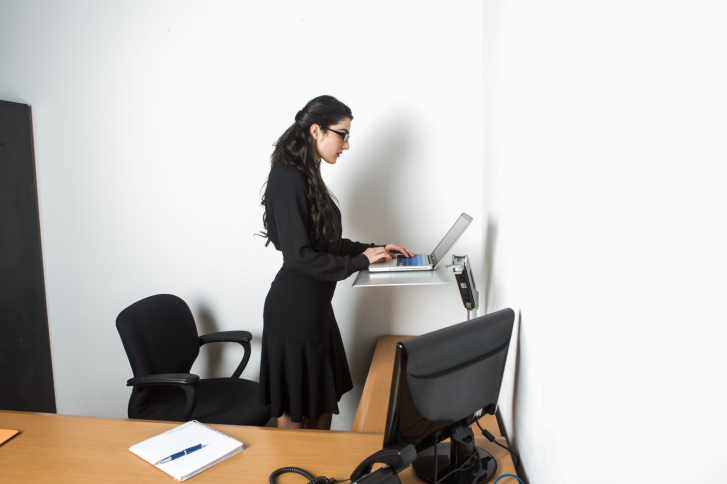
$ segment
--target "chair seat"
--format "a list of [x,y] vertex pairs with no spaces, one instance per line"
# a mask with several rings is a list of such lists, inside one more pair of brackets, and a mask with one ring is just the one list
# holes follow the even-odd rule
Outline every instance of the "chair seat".
[[[201,379],[197,385],[197,402],[190,419],[210,424],[225,424],[259,426],[263,426],[270,420],[270,407],[258,405],[259,384],[250,380],[227,378]],[[129,417],[156,420],[177,420],[182,413],[186,402],[186,396],[178,387],[148,387],[142,390],[149,394],[133,401],[129,410]]]
[[270,406],[261,406],[258,402],[259,384],[250,380],[226,378],[202,379],[197,386],[197,402],[191,418],[203,423],[263,426],[270,420]]

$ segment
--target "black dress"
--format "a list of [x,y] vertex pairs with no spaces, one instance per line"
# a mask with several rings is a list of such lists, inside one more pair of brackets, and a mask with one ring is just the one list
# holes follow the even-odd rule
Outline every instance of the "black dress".
[[[272,417],[280,417],[284,411],[289,412],[292,422],[301,422],[303,418],[315,419],[326,413],[338,413],[338,403],[342,395],[353,387],[343,344],[331,304],[337,281],[345,279],[355,272],[367,268],[370,262],[363,253],[370,245],[343,239],[329,246],[317,246],[312,244],[309,237],[311,223],[309,205],[307,199],[307,183],[303,174],[294,166],[277,163],[270,171],[265,197],[269,239],[277,249],[283,252],[283,265],[273,281],[265,302],[260,375],[260,404],[271,406]],[[340,223],[341,214],[335,204],[331,202]]]

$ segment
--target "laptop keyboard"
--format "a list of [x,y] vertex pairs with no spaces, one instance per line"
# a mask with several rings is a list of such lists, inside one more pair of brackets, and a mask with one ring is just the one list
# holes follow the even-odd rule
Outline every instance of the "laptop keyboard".
[[425,265],[423,255],[421,254],[417,254],[413,257],[397,256],[397,266],[421,266]]

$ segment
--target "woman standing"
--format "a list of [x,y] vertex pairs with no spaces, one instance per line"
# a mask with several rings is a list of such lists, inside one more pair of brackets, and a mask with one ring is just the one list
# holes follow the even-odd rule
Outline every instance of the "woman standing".
[[263,233],[283,255],[283,265],[272,284],[265,302],[260,377],[260,404],[271,406],[272,415],[278,418],[278,427],[302,428],[306,419],[306,428],[330,429],[331,413],[337,413],[341,396],[353,387],[344,348],[331,303],[337,282],[381,259],[390,259],[392,251],[414,256],[408,250],[392,244],[384,247],[361,243],[342,238],[341,214],[322,178],[320,168],[321,160],[333,165],[349,146],[348,140],[353,117],[350,108],[331,96],[320,96],[310,101],[295,117],[295,121],[278,140],[271,158],[271,169],[262,203],[266,209],[263,220],[267,233]]

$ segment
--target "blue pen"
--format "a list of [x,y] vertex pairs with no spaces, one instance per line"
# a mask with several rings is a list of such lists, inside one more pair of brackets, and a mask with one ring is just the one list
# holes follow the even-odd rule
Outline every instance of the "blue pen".
[[202,443],[194,446],[174,454],[159,461],[155,465],[159,465],[171,461],[188,454],[198,450],[202,448]]

